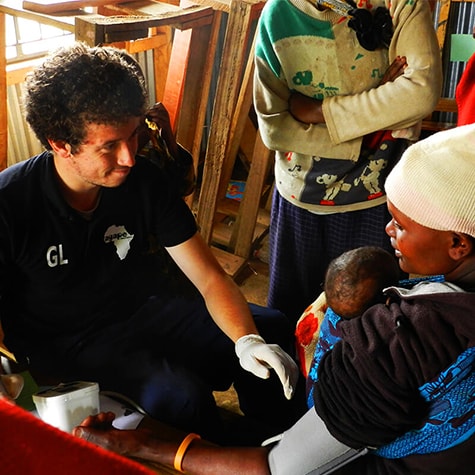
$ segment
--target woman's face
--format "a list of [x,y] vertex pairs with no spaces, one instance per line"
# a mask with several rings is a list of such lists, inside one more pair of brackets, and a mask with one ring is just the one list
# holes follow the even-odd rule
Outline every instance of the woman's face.
[[449,231],[440,231],[425,227],[417,223],[401,212],[388,201],[388,208],[392,218],[386,227],[386,232],[390,238],[391,244],[395,251],[395,255],[399,262],[400,268],[405,272],[411,274],[430,275],[449,274],[457,265],[450,256],[449,250],[453,244],[453,233]]

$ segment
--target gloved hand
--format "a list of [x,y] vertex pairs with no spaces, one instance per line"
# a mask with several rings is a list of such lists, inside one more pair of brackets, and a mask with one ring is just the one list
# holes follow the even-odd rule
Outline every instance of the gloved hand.
[[260,336],[255,334],[249,334],[238,339],[235,345],[235,351],[240,361],[241,366],[246,370],[263,379],[269,378],[270,374],[269,368],[274,369],[283,385],[284,393],[287,399],[291,399],[299,376],[299,370],[297,365],[292,358],[277,345],[273,344],[266,344],[265,340]]

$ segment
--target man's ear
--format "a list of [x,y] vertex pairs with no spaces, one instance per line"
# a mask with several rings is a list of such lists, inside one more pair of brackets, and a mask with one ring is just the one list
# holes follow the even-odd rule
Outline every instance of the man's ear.
[[70,144],[62,140],[56,140],[48,139],[48,141],[54,153],[59,156],[63,158],[67,158],[71,156],[72,155],[71,151],[71,147]]
[[472,253],[474,244],[473,240],[467,235],[462,233],[458,233],[452,232],[452,242],[451,246],[449,250],[450,257],[455,260],[459,260],[464,258]]

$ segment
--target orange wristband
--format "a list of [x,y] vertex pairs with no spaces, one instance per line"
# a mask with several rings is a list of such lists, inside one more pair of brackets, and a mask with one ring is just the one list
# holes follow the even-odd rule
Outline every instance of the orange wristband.
[[184,474],[182,467],[183,458],[191,443],[195,440],[201,439],[200,435],[193,433],[189,433],[184,439],[181,443],[176,453],[174,461],[174,469]]

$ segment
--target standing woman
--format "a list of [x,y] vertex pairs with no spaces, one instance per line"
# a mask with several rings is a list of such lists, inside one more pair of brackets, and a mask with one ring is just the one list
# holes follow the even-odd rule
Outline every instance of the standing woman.
[[270,229],[270,282],[268,305],[282,311],[294,322],[320,292],[326,268],[331,260],[349,249],[369,245],[391,249],[384,228],[389,218],[385,202],[384,180],[410,141],[418,140],[421,120],[433,110],[441,91],[441,61],[430,9],[427,0],[379,0],[357,2],[363,8],[355,8],[352,2],[340,0],[269,0],[263,10],[258,27],[254,100],[261,135],[267,147],[276,151],[275,170],[275,187]]

